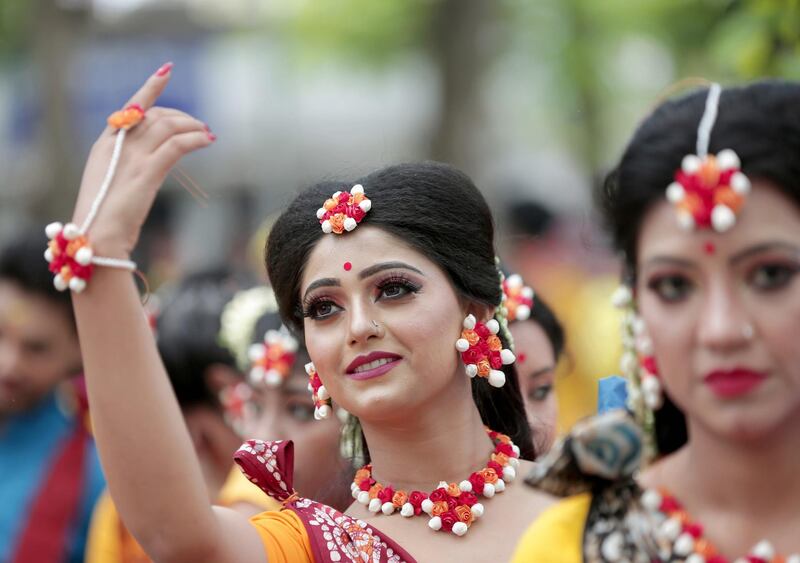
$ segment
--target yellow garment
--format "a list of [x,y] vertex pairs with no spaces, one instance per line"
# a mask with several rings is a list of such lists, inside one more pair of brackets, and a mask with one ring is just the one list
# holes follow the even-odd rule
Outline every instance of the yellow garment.
[[269,511],[252,517],[250,521],[256,529],[260,536],[266,552],[269,563],[314,563],[310,540],[303,523],[294,511],[288,510],[281,511]]
[[119,517],[110,495],[106,489],[98,501],[94,509],[89,530],[85,554],[85,563],[151,563],[150,559],[125,527]]
[[248,503],[265,511],[278,510],[282,507],[279,502],[266,495],[260,488],[248,480],[236,465],[232,470],[218,495],[217,504],[224,506],[232,506],[239,503]]
[[[121,521],[108,491],[106,491],[97,502],[91,521],[86,548],[85,563],[151,563],[150,559]],[[234,467],[229,475],[218,496],[218,505],[229,506],[239,503],[247,503],[263,510],[278,510],[281,504],[269,497],[243,475],[238,467]]]
[[583,559],[582,549],[584,529],[591,501],[591,495],[587,493],[568,498],[547,509],[528,529],[517,546],[512,563],[581,563]]

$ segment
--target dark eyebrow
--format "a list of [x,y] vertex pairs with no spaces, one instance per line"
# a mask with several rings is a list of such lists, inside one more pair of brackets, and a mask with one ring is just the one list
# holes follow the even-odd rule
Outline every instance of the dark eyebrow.
[[[389,262],[376,264],[365,269],[360,272],[358,277],[363,280],[379,272],[389,269],[406,269],[417,273],[424,276],[423,272],[416,268],[403,262],[397,261]],[[341,283],[339,279],[335,278],[321,278],[311,283],[305,291],[303,299],[305,301],[310,292],[321,287],[340,287]]]
[[772,250],[781,250],[790,252],[796,254],[800,257],[800,248],[789,243],[778,241],[768,242],[756,245],[740,252],[733,256],[730,260],[731,264],[735,264],[751,256],[764,252]]
[[359,274],[359,279],[365,279],[379,272],[390,269],[406,269],[417,273],[424,276],[423,272],[416,268],[403,262],[397,261],[389,262],[379,263],[362,270]]
[[529,378],[534,379],[546,374],[547,373],[555,370],[555,366],[546,366],[530,374]]
[[654,265],[663,264],[675,266],[679,266],[689,268],[695,268],[698,266],[691,261],[683,259],[667,256],[656,256],[649,259],[642,265],[644,267]]
[[[758,244],[742,251],[731,257],[729,262],[733,265],[747,258],[760,253],[772,250],[780,250],[789,252],[800,255],[800,248],[787,242],[777,241]],[[662,263],[667,265],[680,266],[688,268],[698,268],[694,262],[688,260],[666,256],[655,256],[643,264],[643,266],[653,265]]]
[[317,280],[316,280],[309,285],[304,294],[303,301],[306,300],[310,292],[318,288],[323,287],[339,287],[341,284],[339,280],[335,278],[322,278]]

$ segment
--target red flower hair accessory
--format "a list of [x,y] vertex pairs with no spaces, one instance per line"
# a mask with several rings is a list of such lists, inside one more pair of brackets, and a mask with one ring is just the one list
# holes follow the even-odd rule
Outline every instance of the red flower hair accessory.
[[298,341],[284,329],[282,330],[270,330],[266,332],[263,343],[253,344],[249,350],[249,357],[252,363],[249,374],[252,384],[265,384],[270,387],[280,386],[289,376],[294,365],[298,348]]
[[725,149],[714,155],[707,154],[710,134],[716,119],[721,88],[718,84],[713,84],[709,90],[706,107],[698,129],[697,140],[697,153],[688,155],[683,158],[681,167],[675,174],[675,180],[666,188],[666,197],[677,208],[679,224],[685,229],[702,228],[713,228],[716,232],[723,233],[733,227],[751,186],[749,179],[740,170],[741,166],[739,156],[731,149]]
[[329,393],[323,384],[312,361],[304,366],[309,378],[308,388],[311,393],[315,408],[314,416],[316,420],[321,420],[327,418],[331,412],[331,401]]
[[505,299],[505,306],[507,310],[507,318],[509,322],[517,320],[522,321],[527,320],[530,316],[533,305],[534,293],[532,288],[524,285],[522,278],[518,274],[514,274],[503,280],[503,291]]
[[348,192],[336,191],[323,205],[316,213],[324,232],[329,233],[341,234],[346,231],[353,231],[371,208],[371,201],[365,196],[363,185],[357,184]]
[[508,349],[503,349],[501,340],[497,335],[500,329],[500,325],[496,319],[491,319],[486,323],[478,322],[474,316],[470,314],[464,319],[461,337],[456,342],[456,348],[460,353],[466,368],[467,375],[471,378],[477,376],[488,379],[489,383],[495,387],[502,387],[505,383],[505,374],[501,370],[502,366],[512,364],[516,359],[512,351]]

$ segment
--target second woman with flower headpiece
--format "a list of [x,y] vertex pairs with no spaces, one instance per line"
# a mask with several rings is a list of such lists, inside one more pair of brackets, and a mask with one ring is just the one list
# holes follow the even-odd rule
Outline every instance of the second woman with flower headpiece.
[[[626,283],[614,297],[625,312],[623,371],[629,376],[628,405],[637,417],[636,425],[619,412],[580,424],[531,479],[536,485],[557,493],[574,495],[547,511],[526,534],[514,561],[591,562],[800,563],[800,496],[798,435],[800,422],[800,275],[800,84],[766,81],[727,90],[715,85],[661,105],[640,125],[599,199],[618,248],[625,256]],[[640,468],[643,451],[652,462]]]
[[[535,452],[517,381],[504,318],[494,318],[503,293],[494,253],[492,216],[482,196],[466,175],[446,165],[431,163],[388,167],[354,182],[320,185],[300,193],[272,228],[266,255],[269,275],[285,322],[304,337],[312,363],[306,366],[317,417],[331,416],[332,402],[358,417],[364,463],[349,486],[354,501],[345,514],[296,494],[292,489],[293,447],[289,442],[247,441],[236,457],[249,478],[286,507],[248,520],[231,511],[209,505],[186,432],[143,319],[133,281],[123,269],[97,267],[75,302],[98,444],[112,495],[125,521],[149,554],[158,561],[377,561],[503,560],[509,557],[517,537],[550,498],[515,482],[516,473],[530,470]],[[155,74],[133,98],[147,120],[129,129],[114,183],[108,191],[97,190],[111,156],[116,128],[103,133],[88,160],[74,219],[94,218],[90,240],[95,252],[125,265],[162,178],[180,157],[215,140],[202,123],[178,111],[152,107],[168,80],[171,68]],[[169,495],[155,488],[167,482]],[[90,204],[105,199],[102,209]]]

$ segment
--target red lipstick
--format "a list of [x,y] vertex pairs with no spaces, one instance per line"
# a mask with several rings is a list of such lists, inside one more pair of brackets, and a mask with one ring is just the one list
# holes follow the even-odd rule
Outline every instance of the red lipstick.
[[347,367],[345,371],[347,376],[353,379],[360,380],[364,380],[378,377],[386,373],[392,369],[398,364],[402,357],[396,354],[380,351],[376,351],[369,354],[356,357]]
[[768,376],[764,373],[751,370],[744,368],[736,368],[729,370],[716,370],[706,375],[704,381],[714,394],[721,398],[726,399],[739,397],[747,394],[755,390]]

